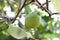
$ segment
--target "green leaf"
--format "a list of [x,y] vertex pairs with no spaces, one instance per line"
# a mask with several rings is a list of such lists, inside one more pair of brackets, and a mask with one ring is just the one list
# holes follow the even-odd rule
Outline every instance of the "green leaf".
[[47,28],[54,28],[53,24],[52,24],[54,20],[52,19],[51,18],[47,24]]
[[43,34],[44,38],[46,38],[52,40],[54,40],[52,39],[56,36],[53,34],[52,34],[46,33],[48,34]]
[[0,3],[0,14],[3,13],[3,9],[5,5],[4,0],[1,0]]
[[18,40],[16,39],[11,36],[6,37],[4,40]]
[[51,0],[54,5],[54,6],[59,13],[60,13],[60,0]]
[[1,24],[0,22],[0,31],[4,30],[7,26],[6,22],[2,22]]
[[19,21],[18,26],[22,28],[23,28],[24,25]]
[[13,37],[17,39],[20,39],[26,37],[26,31],[22,29],[19,27],[17,27],[11,24],[10,26],[9,24],[9,28],[7,30],[8,33]]
[[45,32],[45,28],[41,23],[38,28],[37,26],[37,31],[40,35],[40,33],[44,33]]
[[53,34],[47,33],[45,34],[41,34],[46,38],[47,38],[51,40],[53,40],[53,38],[58,38],[59,40],[60,36],[59,37],[60,34]]
[[42,20],[43,18],[47,23],[49,21],[49,17],[47,16],[42,16]]
[[8,35],[6,35],[2,32],[0,32],[0,40],[5,40],[5,37],[6,39]]
[[28,14],[32,12],[32,11],[29,6],[29,5],[25,7],[25,13]]

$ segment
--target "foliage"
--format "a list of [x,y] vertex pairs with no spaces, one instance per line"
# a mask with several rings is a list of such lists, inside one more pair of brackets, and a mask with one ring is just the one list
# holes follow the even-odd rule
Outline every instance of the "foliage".
[[[46,0],[46,2],[44,3],[40,3],[40,0],[0,0],[0,40],[52,40],[57,39],[55,40],[60,40],[60,13],[59,15],[60,11],[60,6],[59,8],[60,4],[59,6],[60,3],[60,0],[52,0],[50,1]],[[55,8],[58,13],[52,13],[50,9],[46,9],[49,7],[48,3],[51,2],[52,2]],[[23,18],[24,16],[25,20],[24,25],[21,20],[22,16]]]

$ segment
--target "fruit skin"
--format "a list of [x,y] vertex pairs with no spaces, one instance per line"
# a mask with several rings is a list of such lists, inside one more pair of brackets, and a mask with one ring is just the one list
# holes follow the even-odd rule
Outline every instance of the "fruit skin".
[[39,12],[34,12],[29,14],[28,14],[25,19],[25,29],[29,29],[28,30],[32,28],[38,27],[40,23],[40,19]]

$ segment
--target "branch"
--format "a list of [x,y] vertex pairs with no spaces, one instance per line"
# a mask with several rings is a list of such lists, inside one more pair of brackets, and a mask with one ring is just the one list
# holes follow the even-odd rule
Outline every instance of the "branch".
[[19,14],[23,8],[25,4],[26,1],[25,1],[22,7],[18,10],[17,14],[12,22],[13,23],[14,23]]
[[12,22],[13,23],[14,23],[19,14],[23,8],[31,3],[32,3],[32,1],[26,4],[25,5],[26,0],[25,1],[22,7],[21,8],[20,10],[19,8],[17,15],[16,16]]
[[40,2],[37,0],[35,1],[41,6],[39,7],[46,11],[49,15],[50,18],[52,13],[50,10],[48,10],[42,6]]
[[54,15],[58,14],[59,16],[60,13],[53,13],[50,15]]
[[48,0],[46,0],[46,7],[48,11]]
[[30,4],[31,3],[33,2],[31,0],[30,2],[24,5],[24,7]]
[[[41,6],[39,7],[46,11],[49,15],[50,19],[51,17],[51,15],[60,14],[58,13],[53,13],[49,10],[48,9],[43,7],[43,4],[42,6],[40,2],[36,0],[36,2]],[[52,1],[47,1],[50,2]]]
[[[47,3],[46,2],[41,5],[43,6]],[[50,2],[52,1],[47,1]]]
[[9,0],[7,0],[8,5],[11,7],[11,11],[14,11],[13,7],[14,6],[9,3]]

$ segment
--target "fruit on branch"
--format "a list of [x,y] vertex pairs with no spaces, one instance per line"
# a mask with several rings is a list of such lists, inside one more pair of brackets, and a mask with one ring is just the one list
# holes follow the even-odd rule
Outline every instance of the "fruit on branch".
[[28,14],[25,19],[25,29],[30,30],[28,29],[34,28],[39,26],[40,22],[40,13],[38,12],[34,12],[29,14]]

